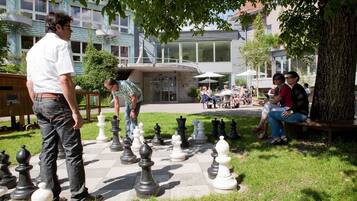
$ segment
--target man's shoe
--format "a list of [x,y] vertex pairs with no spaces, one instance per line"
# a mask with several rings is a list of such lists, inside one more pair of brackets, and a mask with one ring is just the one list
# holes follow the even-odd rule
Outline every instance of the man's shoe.
[[270,143],[272,145],[280,145],[282,140],[279,138],[275,138],[271,140]]
[[281,139],[281,144],[283,145],[287,145],[288,144],[288,140],[286,136],[282,136]]
[[86,201],[103,201],[104,199],[105,198],[101,195],[89,195],[83,200]]
[[252,132],[255,133],[257,133],[261,131],[263,131],[265,130],[261,127],[254,127],[253,129],[252,127]]

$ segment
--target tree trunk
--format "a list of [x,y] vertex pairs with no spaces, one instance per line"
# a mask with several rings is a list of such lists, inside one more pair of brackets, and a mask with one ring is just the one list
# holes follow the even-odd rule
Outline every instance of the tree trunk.
[[[356,69],[357,47],[357,14],[350,11],[350,8],[342,6],[342,8],[330,17],[323,20],[320,35],[320,40],[318,54],[318,62],[313,100],[311,111],[311,119],[316,120],[325,120],[329,121],[340,120],[350,120],[354,119],[354,97]],[[324,5],[320,5],[321,16],[323,16]]]

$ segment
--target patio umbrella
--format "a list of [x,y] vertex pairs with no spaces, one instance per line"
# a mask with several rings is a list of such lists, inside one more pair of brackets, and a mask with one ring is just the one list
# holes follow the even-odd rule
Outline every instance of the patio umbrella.
[[[237,76],[255,76],[257,73],[258,72],[254,70],[250,70],[250,69],[246,71],[238,74],[235,75]],[[265,73],[261,72],[259,72],[259,75],[265,75]]]
[[213,79],[208,78],[200,81],[198,82],[200,83],[217,83],[218,81],[217,80],[213,80]]
[[225,76],[217,73],[210,72],[206,72],[206,73],[199,75],[193,77],[198,78],[208,78],[208,85],[209,83],[208,89],[210,89],[210,78],[213,77],[220,77]]

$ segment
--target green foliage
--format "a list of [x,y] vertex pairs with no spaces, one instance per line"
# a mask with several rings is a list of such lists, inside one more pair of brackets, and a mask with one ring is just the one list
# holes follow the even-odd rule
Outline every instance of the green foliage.
[[0,20],[0,64],[1,66],[4,62],[7,56],[8,48],[8,44],[5,42],[7,41],[6,38],[7,37],[5,33],[5,24],[4,22]]
[[195,87],[191,87],[190,90],[187,95],[190,97],[191,97],[195,100],[199,100],[200,98],[200,91],[199,89]]
[[249,65],[256,69],[257,73],[259,71],[258,68],[262,66],[267,62],[270,60],[269,53],[271,47],[276,47],[279,43],[279,41],[278,36],[273,35],[264,33],[264,28],[263,19],[261,14],[258,14],[255,19],[253,25],[255,33],[254,35],[254,39],[249,41],[244,45],[242,46],[240,50],[243,56]]
[[246,85],[247,84],[247,80],[242,78],[237,79],[235,81],[235,85],[238,86]]
[[95,49],[92,43],[88,43],[87,47],[85,51],[85,55],[83,64],[84,66],[84,75],[78,76],[74,79],[76,84],[82,87],[82,89],[90,91],[97,90],[103,95],[106,91],[103,85],[104,81],[109,78],[115,77],[117,65],[118,65],[118,59],[113,55],[106,51],[99,51]]
[[0,72],[11,73],[16,74],[20,74],[25,75],[26,73],[26,55],[27,54],[23,53],[19,55],[8,54],[7,61],[9,63],[0,66]]

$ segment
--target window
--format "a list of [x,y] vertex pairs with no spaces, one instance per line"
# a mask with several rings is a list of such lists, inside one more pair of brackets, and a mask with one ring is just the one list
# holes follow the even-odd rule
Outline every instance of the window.
[[44,21],[46,16],[49,11],[56,11],[60,10],[60,5],[59,3],[55,3],[53,4],[47,0],[21,0],[21,4],[20,6],[22,15],[28,17],[28,18],[37,20]]
[[165,50],[164,48],[165,56],[165,61],[167,58],[167,62],[178,62],[179,58],[179,44],[177,43],[170,43],[166,45],[165,46]]
[[201,42],[199,43],[198,44],[198,61],[201,62],[213,62],[213,43],[211,42]]
[[41,37],[25,36],[21,36],[21,46],[22,52],[26,52],[37,42],[41,39]]
[[[80,62],[82,61],[84,56],[85,56],[86,46],[87,48],[87,43],[85,42],[71,41],[71,45],[73,56],[73,61]],[[102,45],[100,44],[93,44],[93,45],[97,50],[101,50],[102,49]]]
[[103,19],[102,15],[100,11],[93,10],[85,8],[83,8],[75,6],[71,6],[71,15],[73,19],[72,25],[86,28],[100,29],[102,24],[103,24]]
[[122,18],[118,16],[113,20],[113,21],[111,25],[111,29],[117,31],[124,33],[128,33],[129,31],[128,26],[129,28],[129,18],[128,16],[124,18]]
[[215,61],[218,62],[229,62],[230,60],[230,42],[226,41],[223,41],[219,42],[215,42]]
[[3,13],[7,12],[6,11],[6,0],[0,0],[0,14]]
[[196,62],[196,43],[192,42],[183,42],[182,44],[181,42],[182,48],[182,62]]
[[277,56],[279,57],[274,57],[275,62],[276,72],[278,72],[283,73],[283,74],[288,72],[289,71],[288,66],[288,59],[287,61],[286,56]]
[[128,47],[126,46],[111,46],[111,53],[119,58],[119,63],[127,63],[128,61]]

